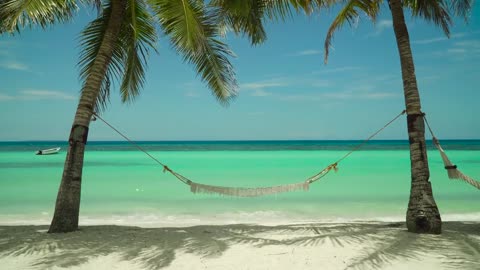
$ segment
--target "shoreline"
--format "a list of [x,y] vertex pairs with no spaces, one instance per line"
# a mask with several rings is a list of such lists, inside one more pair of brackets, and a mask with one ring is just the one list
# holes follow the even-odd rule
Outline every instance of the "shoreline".
[[205,225],[186,227],[142,228],[138,227],[106,225],[98,226],[81,226],[79,231],[65,234],[46,234],[47,226],[0,226],[0,264],[3,269],[281,269],[428,269],[480,269],[480,222],[457,222],[443,222],[443,233],[439,235],[423,235],[407,233],[404,223],[393,222],[351,223],[320,223],[268,226],[239,224],[225,225]]
[[[229,213],[205,214],[166,213],[156,212],[137,212],[118,214],[108,214],[104,213],[80,215],[79,226],[131,226],[143,228],[158,228],[204,226],[226,226],[238,224],[257,226],[274,226],[308,224],[341,224],[376,223],[405,223],[405,215],[375,216],[353,216],[348,217],[344,215],[338,216],[312,216],[307,214],[295,215],[287,212],[273,211],[236,211]],[[53,216],[48,212],[43,212],[36,215],[27,214],[23,215],[15,214],[8,214],[0,215],[0,226],[49,226]],[[464,213],[441,213],[442,222],[467,222],[480,223],[480,212],[466,212]]]

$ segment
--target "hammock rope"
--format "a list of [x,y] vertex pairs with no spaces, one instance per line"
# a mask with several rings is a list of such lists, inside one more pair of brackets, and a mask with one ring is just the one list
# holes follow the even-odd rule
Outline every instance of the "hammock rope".
[[449,159],[440,144],[439,141],[434,134],[429,124],[425,115],[426,114],[423,114],[424,120],[431,134],[432,138],[432,140],[436,148],[438,149],[444,164],[444,167],[447,171],[449,179],[454,179],[461,180],[477,188],[478,189],[480,189],[480,182],[479,182],[464,174],[460,171],[457,169],[457,165],[454,165]]
[[191,193],[221,194],[221,195],[241,197],[254,197],[300,190],[306,191],[309,189],[309,185],[319,180],[329,173],[331,170],[338,171],[338,164],[354,152],[358,150],[375,136],[386,128],[407,112],[404,110],[387,123],[381,128],[375,132],[335,162],[329,165],[316,174],[308,178],[304,182],[267,187],[248,188],[244,187],[226,187],[222,186],[208,185],[197,183],[171,169],[165,164],[154,157],[138,144],[130,139],[108,122],[94,112],[93,115],[129,142],[139,150],[144,153],[157,163],[163,167],[163,173],[168,172],[180,181],[190,186]]

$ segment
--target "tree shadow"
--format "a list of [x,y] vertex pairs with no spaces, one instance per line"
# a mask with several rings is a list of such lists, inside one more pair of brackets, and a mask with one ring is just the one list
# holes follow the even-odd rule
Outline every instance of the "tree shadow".
[[169,265],[175,258],[175,251],[179,250],[205,257],[212,257],[222,254],[227,248],[226,242],[216,239],[215,232],[204,226],[185,228],[146,228],[115,226],[94,226],[84,227],[76,232],[64,234],[46,234],[47,226],[20,226],[16,227],[0,227],[0,255],[14,256],[25,255],[41,255],[42,258],[36,261],[33,267],[47,268],[55,266],[62,267],[81,265],[98,256],[107,255],[117,253],[123,260],[135,262],[147,269],[158,269]]
[[420,261],[424,260],[428,257],[438,260],[445,268],[460,269],[480,269],[480,226],[478,223],[456,222],[443,222],[443,233],[439,235],[416,234],[410,233],[403,229],[394,231],[387,231],[381,232],[383,240],[376,242],[374,246],[367,249],[356,257],[350,263],[345,269],[381,269],[391,264],[396,261],[405,260]]
[[428,256],[439,260],[448,267],[459,269],[480,269],[480,223],[454,222],[445,222],[443,235],[423,235],[408,233],[403,223],[360,223],[338,224],[309,224],[274,226],[247,225],[243,224],[218,226],[197,226],[185,228],[145,228],[118,226],[94,226],[82,227],[78,232],[63,234],[46,234],[47,226],[8,226],[0,227],[0,256],[40,255],[31,266],[40,268],[63,267],[81,265],[96,257],[112,254],[118,254],[122,260],[131,261],[146,269],[159,269],[170,265],[176,258],[178,252],[190,253],[197,256],[210,258],[219,257],[232,245],[243,244],[258,248],[269,246],[301,246],[315,249],[327,244],[342,248],[363,247],[351,258],[345,259],[345,269],[381,269],[385,266],[403,260],[421,260]]
[[[328,243],[337,247],[347,247],[362,246],[361,250],[352,258],[346,260],[344,269],[381,269],[396,262],[408,260],[412,261],[423,260],[427,257],[440,261],[446,268],[459,269],[480,269],[480,225],[477,221],[472,223],[464,222],[443,222],[444,232],[440,235],[434,235],[416,234],[407,232],[404,223],[365,223],[333,224],[326,227],[326,224],[267,227],[256,228],[243,226],[235,230],[231,227],[230,242],[249,244],[259,247],[271,245],[306,246],[314,248]],[[259,237],[266,232],[270,234],[290,234],[295,235],[282,240]]]

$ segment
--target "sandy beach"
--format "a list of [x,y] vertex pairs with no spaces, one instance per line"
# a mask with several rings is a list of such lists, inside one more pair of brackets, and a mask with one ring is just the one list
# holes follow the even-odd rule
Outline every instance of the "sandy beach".
[[59,1],[0,0],[0,270],[370,270],[480,270],[480,95],[478,79],[480,74],[480,1],[263,1],[131,0]]
[[162,228],[146,228],[122,226],[86,226],[73,233],[52,235],[46,233],[48,226],[0,226],[0,268],[5,270],[16,269],[473,269],[480,269],[480,222],[445,222],[442,235],[420,235],[408,233],[403,223],[376,223],[323,224],[303,224],[272,226],[250,225],[233,225]]

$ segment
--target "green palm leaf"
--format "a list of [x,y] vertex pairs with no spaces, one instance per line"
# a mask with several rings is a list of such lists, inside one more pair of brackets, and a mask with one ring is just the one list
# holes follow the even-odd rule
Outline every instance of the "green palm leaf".
[[319,9],[319,8],[331,5],[331,2],[336,2],[339,0],[264,0],[265,4],[265,12],[268,18],[275,20],[284,20],[291,17],[292,13],[292,8],[297,12],[302,11],[307,14],[310,14],[314,11]]
[[233,68],[228,58],[235,55],[229,49],[227,45],[223,43],[216,38],[219,32],[214,14],[205,7],[202,1],[194,0],[150,0],[151,5],[158,17],[161,25],[165,33],[170,37],[172,45],[179,53],[183,55],[184,60],[193,64],[199,74],[212,91],[215,97],[221,102],[225,104],[236,94],[237,84]]
[[[97,57],[99,57],[98,53],[102,44],[110,15],[111,11],[110,3],[107,1],[97,19],[88,24],[86,28],[81,32],[80,43],[82,49],[79,62],[80,72],[80,79],[85,83],[89,75],[95,75],[95,71],[92,68],[94,62]],[[114,47],[112,59],[111,58],[107,69],[107,73],[102,79],[102,86],[95,105],[95,111],[100,111],[104,110],[109,101],[110,91],[110,85],[113,79],[119,80],[122,78],[125,52],[120,38]]]
[[447,36],[450,36],[450,27],[452,24],[452,20],[449,13],[449,7],[444,0],[404,0],[403,5],[407,8],[411,9],[413,16],[423,17],[427,21],[432,22],[436,25],[441,27],[444,32]]
[[467,21],[473,6],[473,0],[450,0],[450,8],[453,12],[455,16],[458,16],[462,17]]
[[239,0],[217,0],[210,3],[212,7],[218,8],[218,24],[221,29],[232,29],[235,34],[246,34],[249,38],[252,44],[255,45],[263,42],[266,38],[266,34],[262,20],[264,13],[265,6],[263,0],[249,0],[245,1]]
[[308,14],[320,7],[325,5],[325,2],[329,2],[334,0],[245,0],[215,0],[210,2],[210,6],[212,6],[219,9],[219,21],[218,23],[222,30],[232,29],[237,34],[247,34],[253,46],[259,44],[266,40],[266,33],[263,24],[263,20],[267,18],[274,21],[283,21],[293,16],[292,7],[296,12],[303,11]]
[[155,21],[148,11],[147,7],[144,1],[140,1],[130,0],[127,10],[124,25],[120,34],[125,51],[124,62],[124,72],[120,89],[121,96],[123,102],[128,102],[133,101],[135,97],[139,95],[139,93],[145,82],[145,69],[147,65],[147,58],[150,47],[155,50],[155,45],[158,39],[154,25]]
[[0,2],[0,33],[7,32],[14,33],[27,26],[39,25],[43,28],[55,23],[60,22],[62,23],[70,20],[75,12],[78,10],[77,1],[73,0],[5,0]]
[[[350,26],[354,25],[358,19],[359,15],[359,11],[362,11],[374,21],[375,21],[379,12],[380,8],[380,1],[376,0],[349,0],[345,6],[341,10],[329,28],[325,41],[324,48],[325,46],[325,55],[324,60],[327,64],[329,54],[329,50],[333,38],[333,34],[343,26],[347,21],[350,25]],[[332,5],[339,1],[330,1],[329,4]]]

